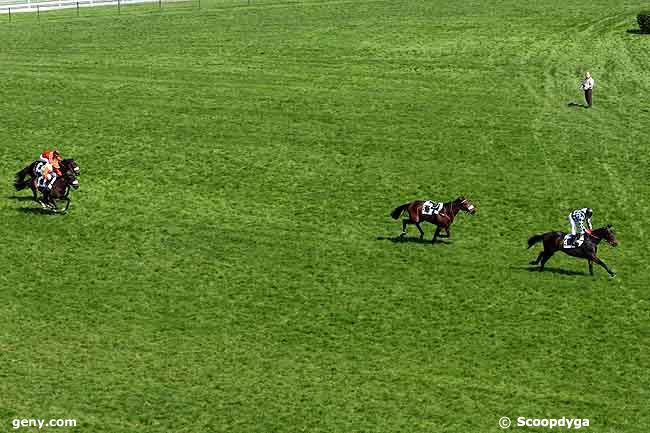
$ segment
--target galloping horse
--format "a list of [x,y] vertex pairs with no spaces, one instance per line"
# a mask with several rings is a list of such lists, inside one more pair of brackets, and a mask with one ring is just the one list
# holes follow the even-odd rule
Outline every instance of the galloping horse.
[[563,244],[563,240],[567,233],[560,232],[549,232],[533,236],[528,239],[528,249],[538,242],[543,241],[544,250],[540,252],[536,260],[529,262],[533,265],[541,264],[539,270],[543,272],[545,263],[549,260],[554,253],[559,250],[571,256],[588,260],[590,274],[593,275],[593,261],[601,266],[610,274],[613,278],[616,274],[608,268],[606,264],[596,256],[598,243],[604,239],[612,246],[617,246],[618,242],[615,237],[610,224],[605,227],[602,227],[585,234],[583,244],[577,247],[571,248],[564,248]]
[[[44,163],[38,159],[16,173],[16,179],[14,185],[16,190],[19,191],[29,187],[31,182],[39,176],[37,172],[39,165]],[[70,166],[74,175],[79,177],[80,173],[80,168],[73,159],[65,159],[61,161],[60,165]]]
[[[28,187],[32,190],[34,200],[44,208],[48,208],[57,211],[56,200],[62,200],[67,202],[63,212],[66,212],[70,204],[70,200],[68,196],[70,188],[79,189],[79,183],[75,176],[80,172],[79,167],[73,159],[63,159],[60,164],[62,175],[57,178],[54,182],[51,189],[43,191],[43,200],[39,200],[38,195],[37,180],[36,173],[31,173],[32,177],[27,180],[22,180],[29,173],[23,173],[25,169],[18,173],[15,186],[18,191]],[[27,168],[34,169],[33,164]],[[22,179],[19,177],[23,174]]]
[[440,235],[441,229],[445,229],[446,235],[441,237],[450,238],[450,227],[459,211],[462,210],[470,214],[474,214],[477,210],[470,201],[461,196],[450,202],[444,203],[441,211],[437,214],[428,215],[421,212],[425,201],[419,200],[404,204],[394,209],[391,213],[392,219],[398,219],[405,210],[408,212],[408,219],[403,219],[402,224],[403,228],[400,237],[406,236],[407,230],[407,224],[414,224],[418,229],[420,233],[420,239],[424,238],[424,232],[420,226],[420,222],[425,221],[433,224],[437,226],[432,242],[435,243],[436,239]]

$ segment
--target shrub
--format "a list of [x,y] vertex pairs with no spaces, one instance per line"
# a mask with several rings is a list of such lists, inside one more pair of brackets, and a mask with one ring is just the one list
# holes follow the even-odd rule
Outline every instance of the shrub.
[[641,33],[650,34],[650,11],[645,11],[638,14],[637,19],[638,25],[639,23]]

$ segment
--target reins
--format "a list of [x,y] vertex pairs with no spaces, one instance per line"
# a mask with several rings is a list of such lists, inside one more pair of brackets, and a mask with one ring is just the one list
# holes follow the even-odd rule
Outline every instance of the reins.
[[595,235],[592,231],[592,233],[586,233],[590,236],[598,240],[602,240],[603,238],[599,236]]

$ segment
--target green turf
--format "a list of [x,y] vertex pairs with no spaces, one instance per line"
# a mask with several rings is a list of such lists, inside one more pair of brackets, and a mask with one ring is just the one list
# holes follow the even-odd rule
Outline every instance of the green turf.
[[[97,433],[318,432],[498,432],[498,417],[590,418],[592,433],[641,433],[650,430],[650,298],[647,291],[648,248],[650,39],[631,32],[642,1],[368,1],[220,2],[159,12],[128,8],[120,17],[111,9],[86,11],[80,19],[63,10],[40,18],[25,15],[0,25],[0,234],[2,238],[0,285],[0,431],[10,431],[13,418],[77,418],[78,428],[46,431]],[[559,255],[550,260],[547,273],[532,272],[527,264],[540,249],[525,250],[527,237],[547,230],[567,230],[569,211],[586,205],[595,208],[594,225],[614,224],[620,247],[601,246],[600,256],[619,273],[613,280],[600,268],[590,278],[586,262]],[[31,202],[16,198],[10,186],[15,172],[46,148],[56,146],[80,163],[83,173],[68,216],[42,215]],[[476,216],[459,215],[449,243],[392,242],[401,226],[387,215],[395,206],[417,198],[450,200],[463,193],[479,207]],[[578,86],[583,71],[591,70],[597,82],[592,111],[568,104],[583,102]]]

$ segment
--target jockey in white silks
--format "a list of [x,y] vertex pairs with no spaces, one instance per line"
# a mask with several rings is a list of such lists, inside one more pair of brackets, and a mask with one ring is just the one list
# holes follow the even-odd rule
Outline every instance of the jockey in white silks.
[[592,229],[592,220],[593,210],[590,208],[582,208],[572,211],[568,217],[571,225],[571,233],[572,237],[571,244],[575,245],[575,244],[584,234],[586,232],[590,233]]

